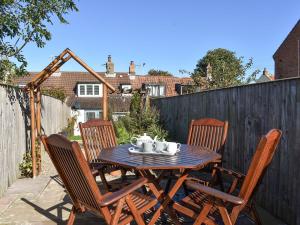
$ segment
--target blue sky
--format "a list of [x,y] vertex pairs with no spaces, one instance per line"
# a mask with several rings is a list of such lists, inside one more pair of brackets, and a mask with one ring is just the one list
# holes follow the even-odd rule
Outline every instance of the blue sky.
[[[178,70],[183,69],[190,71],[194,69],[197,62],[208,50],[221,47],[235,51],[238,55],[247,58],[254,57],[254,69],[262,70],[265,66],[270,72],[274,72],[274,64],[272,56],[292,28],[300,18],[300,0],[272,0],[267,1],[257,0],[248,1],[234,0],[223,1],[219,0],[204,1],[196,0],[153,0],[149,1],[141,0],[112,0],[108,1],[100,0],[76,1],[80,12],[74,12],[67,16],[69,23],[68,25],[56,23],[48,28],[52,33],[52,39],[42,50],[31,44],[24,49],[24,54],[28,61],[28,71],[40,71],[49,63],[52,57],[58,54],[64,49],[68,47],[97,71],[105,71],[104,65],[108,54],[112,55],[116,71],[128,71],[129,61],[133,60],[138,64],[146,63],[145,67],[137,67],[137,73],[142,74],[153,68],[169,71],[180,76]],[[80,71],[85,70],[71,60],[63,66],[62,70],[71,71]]]

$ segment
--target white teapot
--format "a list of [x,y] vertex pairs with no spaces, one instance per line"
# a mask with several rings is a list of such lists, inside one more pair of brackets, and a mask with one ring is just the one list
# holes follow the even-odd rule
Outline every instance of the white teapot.
[[[130,142],[131,142],[132,145],[136,147],[141,148],[143,147],[143,143],[152,143],[156,140],[156,136],[154,139],[154,141],[149,135],[148,137],[147,133],[145,133],[141,136],[136,137],[132,137]],[[135,145],[134,142],[133,144],[134,140],[136,140],[136,141]]]

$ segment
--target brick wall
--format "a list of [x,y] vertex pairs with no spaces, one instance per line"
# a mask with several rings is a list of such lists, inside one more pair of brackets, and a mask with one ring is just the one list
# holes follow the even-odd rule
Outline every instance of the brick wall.
[[273,57],[275,62],[275,77],[276,79],[280,79],[300,76],[300,23],[300,19],[298,22],[278,49],[274,55]]

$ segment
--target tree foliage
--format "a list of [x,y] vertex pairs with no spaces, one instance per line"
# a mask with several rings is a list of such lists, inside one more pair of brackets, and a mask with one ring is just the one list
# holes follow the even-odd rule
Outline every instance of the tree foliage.
[[[213,88],[218,88],[234,86],[239,85],[246,84],[254,80],[256,76],[259,72],[259,70],[255,70],[249,74],[248,73],[254,63],[251,57],[247,62],[244,62],[244,57],[240,57],[236,56],[236,53],[226,49],[219,48],[212,50],[208,51],[206,55],[201,59],[198,62],[192,74],[192,78],[194,79],[195,83],[208,89]],[[207,77],[207,67],[209,64],[211,67],[210,75],[211,76]]]
[[67,97],[64,89],[62,88],[48,87],[50,88],[42,88],[41,91],[42,94],[47,95],[53,97],[62,101],[65,101],[66,97]]
[[24,75],[27,62],[22,52],[23,48],[29,43],[35,43],[37,47],[41,48],[45,46],[46,42],[51,39],[51,34],[47,27],[48,23],[52,25],[56,18],[62,23],[68,23],[64,16],[71,11],[78,10],[73,0],[0,0],[0,26],[1,30],[0,35],[0,80],[8,82],[7,77]]
[[167,71],[159,70],[152,69],[148,71],[148,75],[151,76],[173,76],[172,74]]

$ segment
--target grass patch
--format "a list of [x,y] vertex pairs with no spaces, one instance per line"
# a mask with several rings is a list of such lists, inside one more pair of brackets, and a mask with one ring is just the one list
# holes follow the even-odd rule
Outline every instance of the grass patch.
[[69,137],[69,140],[74,141],[78,141],[82,140],[80,135],[75,136],[74,134],[73,136]]

